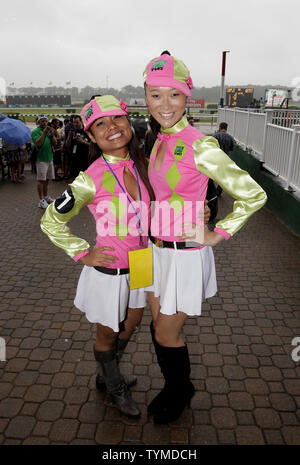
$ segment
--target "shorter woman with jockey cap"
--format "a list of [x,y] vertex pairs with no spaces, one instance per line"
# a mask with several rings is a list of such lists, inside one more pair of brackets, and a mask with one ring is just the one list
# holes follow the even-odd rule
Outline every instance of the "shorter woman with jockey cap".
[[[93,97],[81,112],[84,122],[84,128],[91,140],[90,153],[90,164],[87,170],[79,175],[58,199],[48,207],[41,221],[41,228],[55,245],[61,248],[75,261],[79,261],[84,265],[79,280],[74,304],[77,308],[84,312],[88,321],[96,324],[97,329],[94,353],[99,369],[95,384],[99,390],[107,389],[107,404],[116,408],[127,416],[140,417],[140,409],[131,396],[128,387],[136,382],[136,377],[121,375],[119,362],[132,333],[141,320],[145,303],[145,293],[143,288],[130,289],[130,282],[128,252],[147,247],[147,241],[150,210],[150,201],[155,198],[147,177],[147,164],[138,142],[133,133],[127,116],[128,112],[126,104],[110,95]],[[70,219],[79,213],[84,206],[88,207],[95,220],[96,226],[96,245],[93,249],[85,240],[71,234],[67,224]]]

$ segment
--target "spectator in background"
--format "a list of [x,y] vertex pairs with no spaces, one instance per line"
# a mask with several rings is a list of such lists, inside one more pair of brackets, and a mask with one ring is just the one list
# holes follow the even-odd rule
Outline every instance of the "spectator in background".
[[64,133],[63,128],[64,124],[63,123],[61,120],[57,120],[59,121],[58,124],[58,133],[61,138],[62,141]]
[[11,178],[12,183],[21,183],[24,177],[23,173],[24,169],[24,164],[27,158],[27,153],[25,145],[21,146],[6,144],[4,141],[3,145],[4,155],[7,162],[10,168]]
[[[214,137],[218,140],[220,148],[229,156],[229,152],[233,150],[235,141],[234,142],[234,138],[231,135],[227,133],[228,124],[225,122],[220,122],[218,131],[215,133]],[[223,189],[218,185],[216,189],[217,193],[217,196],[221,196]]]
[[51,122],[51,127],[53,128],[53,132],[54,136],[55,137],[57,142],[56,146],[53,151],[53,160],[55,176],[54,181],[59,181],[63,179],[63,178],[58,175],[60,169],[61,171],[62,165],[62,152],[61,154],[62,145],[61,138],[59,134],[59,121],[57,118],[53,118]]
[[[36,167],[37,149],[34,143],[31,143],[30,157],[31,167],[31,173],[36,174],[37,172]],[[40,117],[36,117],[35,119],[35,123],[38,128],[38,118]]]
[[71,162],[70,173],[71,177],[77,177],[80,171],[85,171],[88,166],[88,154],[90,142],[88,137],[86,133],[83,128],[81,116],[77,115],[73,115],[71,123],[72,125],[68,133],[68,136],[66,140],[66,147],[70,150],[71,156]]
[[54,177],[53,152],[52,147],[56,147],[57,142],[54,134],[54,130],[48,123],[48,118],[44,115],[40,115],[37,120],[38,127],[32,131],[31,135],[34,144],[37,149],[37,159],[36,163],[37,173],[37,189],[40,200],[37,207],[46,209],[49,203],[53,203],[53,199],[48,194],[48,187],[49,179],[53,179]]
[[66,141],[68,136],[68,134],[71,129],[71,121],[69,117],[66,117],[64,121],[64,127],[61,131],[63,138],[63,177],[65,180],[69,179],[70,175],[71,154],[69,149],[66,145]]

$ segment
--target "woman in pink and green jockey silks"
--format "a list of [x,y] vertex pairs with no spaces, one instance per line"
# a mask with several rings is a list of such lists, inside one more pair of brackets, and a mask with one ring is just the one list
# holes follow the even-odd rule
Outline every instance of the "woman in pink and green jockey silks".
[[[41,228],[55,245],[63,249],[71,258],[84,264],[79,280],[74,304],[77,308],[84,312],[88,321],[97,325],[96,341],[94,347],[95,358],[98,363],[99,372],[96,379],[96,387],[100,390],[107,389],[107,403],[126,415],[136,417],[140,416],[140,409],[131,396],[128,387],[136,383],[136,377],[121,375],[119,367],[120,359],[132,333],[141,321],[146,295],[144,289],[130,290],[128,251],[147,247],[150,215],[150,201],[154,198],[152,189],[147,178],[147,165],[137,139],[133,135],[127,115],[127,107],[123,101],[109,95],[93,97],[81,112],[86,130],[91,140],[90,149],[90,165],[86,171],[81,173],[57,200],[48,207],[41,221]],[[84,205],[88,207],[95,220],[97,233],[96,245],[93,249],[84,239],[72,235],[67,225],[68,221],[80,212]]]
[[[152,117],[160,129],[151,153],[148,175],[156,198],[156,209],[163,203],[170,206],[169,227],[156,221],[151,221],[151,231],[153,246],[154,280],[153,286],[149,287],[149,302],[152,314],[151,333],[159,365],[165,380],[164,388],[151,402],[148,407],[148,412],[154,415],[154,422],[162,424],[176,420],[194,395],[195,390],[190,378],[190,365],[188,349],[180,334],[187,317],[201,315],[201,306],[204,299],[214,296],[217,291],[215,266],[212,248],[222,241],[230,239],[266,201],[266,194],[247,172],[240,169],[220,148],[216,139],[205,135],[195,128],[189,125],[185,113],[186,99],[190,96],[193,85],[189,71],[182,61],[172,56],[167,52],[163,52],[161,56],[152,59],[147,65],[143,74],[147,104]],[[216,223],[215,230],[211,231],[206,227],[197,225],[197,213],[190,216],[189,222],[193,225],[189,232],[185,226],[180,234],[175,230],[179,220],[184,225],[186,206],[204,202],[209,178],[213,180],[235,199],[232,212]]]

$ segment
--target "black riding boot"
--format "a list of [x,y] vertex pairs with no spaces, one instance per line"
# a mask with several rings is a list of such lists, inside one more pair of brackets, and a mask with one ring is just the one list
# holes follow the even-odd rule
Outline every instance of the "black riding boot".
[[194,396],[195,392],[194,386],[190,380],[190,364],[187,346],[186,345],[182,347],[161,347],[162,355],[164,359],[164,375],[166,380],[164,400],[164,403],[161,410],[154,415],[154,423],[165,424],[177,420],[183,411],[186,405],[190,406],[190,399]]
[[160,351],[161,346],[158,344],[155,338],[155,332],[154,328],[153,321],[151,321],[150,326],[150,330],[154,347],[155,349],[156,354],[158,363],[160,367],[162,373],[165,379],[165,383],[164,387],[154,398],[150,403],[147,408],[148,413],[150,414],[154,414],[158,413],[161,409],[165,402],[164,401],[165,395],[167,394],[166,385],[166,378],[164,372],[164,364],[163,355],[162,351]]
[[154,414],[154,422],[164,424],[174,421],[180,416],[186,405],[190,405],[190,400],[193,396],[195,392],[194,387],[190,380],[190,366],[188,350],[186,346],[176,348],[170,347],[164,347],[158,344],[155,338],[153,323],[150,327],[153,341],[157,356],[158,362],[165,380],[165,385],[163,389],[152,401],[148,407],[148,413]]
[[[116,342],[116,346],[117,354],[116,353],[118,365],[119,364],[122,357],[125,349],[129,341],[129,339],[120,339],[118,338]],[[100,362],[98,362],[98,373],[96,379],[96,386],[97,390],[102,391],[106,390],[106,386],[105,381],[103,375],[102,366]],[[134,385],[135,385],[137,381],[137,377],[133,375],[122,374],[124,381],[128,388]],[[96,362],[97,360],[96,356],[95,354]]]
[[107,390],[107,400],[106,404],[110,406],[115,407],[120,411],[126,415],[134,417],[138,417],[141,415],[141,411],[135,402],[131,397],[127,387],[121,374],[119,368],[116,348],[108,351],[99,351],[94,349],[95,358],[100,363]]

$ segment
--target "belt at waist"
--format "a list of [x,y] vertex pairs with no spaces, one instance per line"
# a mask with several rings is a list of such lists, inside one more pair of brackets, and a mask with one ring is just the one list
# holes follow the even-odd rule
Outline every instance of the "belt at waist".
[[94,267],[96,270],[105,274],[112,275],[121,275],[128,274],[129,272],[129,268],[117,269],[103,267],[99,267],[95,266]]
[[[196,246],[194,247],[187,246],[185,242],[180,242],[166,241],[152,237],[150,234],[149,238],[150,237],[151,242],[155,244],[158,247],[163,248],[182,249],[192,249],[197,248]],[[200,245],[197,247],[201,247]]]

